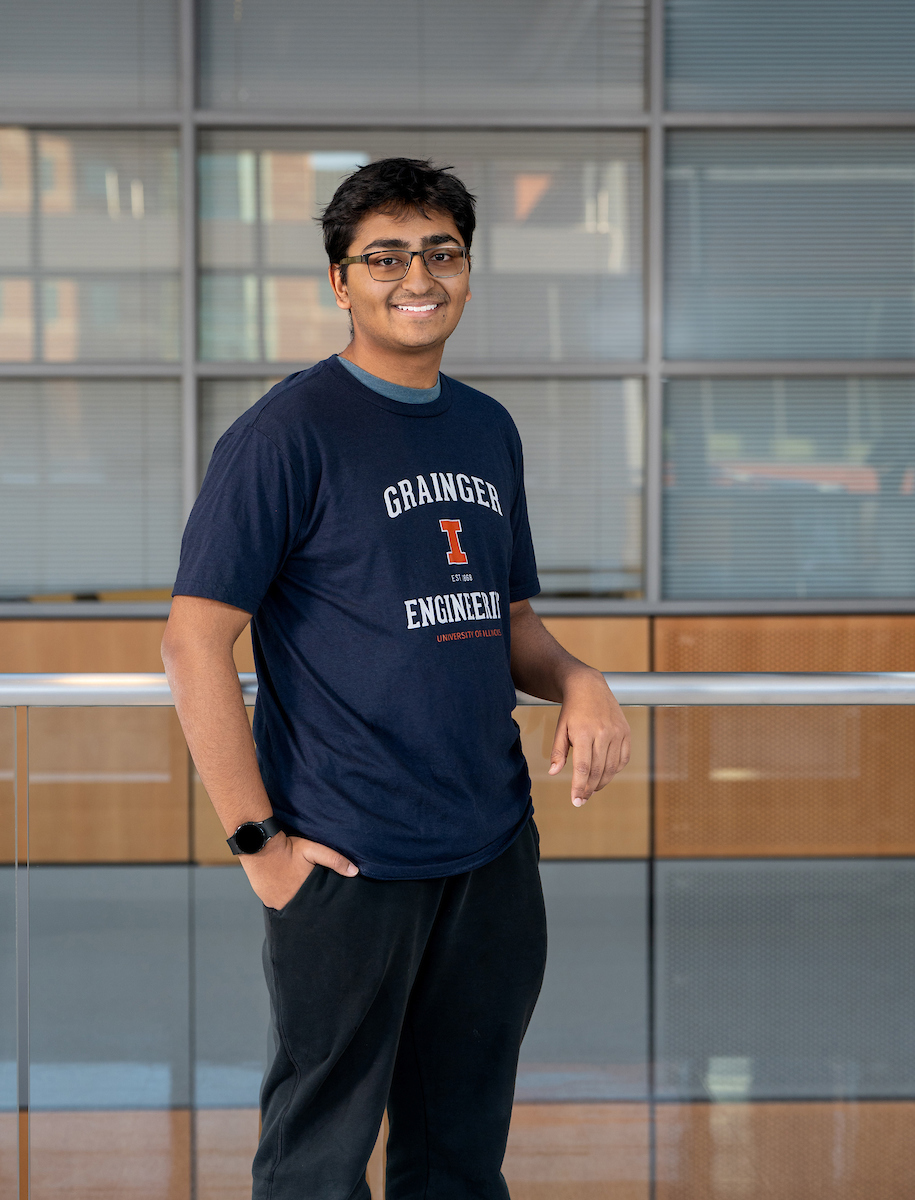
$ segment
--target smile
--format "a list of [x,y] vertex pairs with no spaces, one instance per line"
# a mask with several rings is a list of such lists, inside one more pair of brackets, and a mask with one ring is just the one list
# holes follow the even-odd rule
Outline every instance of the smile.
[[396,305],[395,307],[401,311],[415,313],[426,313],[434,311],[440,306],[439,302],[425,305]]

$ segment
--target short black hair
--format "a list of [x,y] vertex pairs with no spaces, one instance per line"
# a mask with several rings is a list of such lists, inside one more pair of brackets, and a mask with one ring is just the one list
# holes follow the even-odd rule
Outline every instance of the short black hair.
[[470,247],[475,225],[475,198],[457,177],[449,173],[453,167],[436,168],[428,159],[387,158],[374,161],[358,169],[341,183],[321,216],[325,247],[331,264],[336,264],[346,256],[360,221],[372,211],[395,213],[412,209],[426,217],[432,212],[445,212],[453,218],[465,247]]

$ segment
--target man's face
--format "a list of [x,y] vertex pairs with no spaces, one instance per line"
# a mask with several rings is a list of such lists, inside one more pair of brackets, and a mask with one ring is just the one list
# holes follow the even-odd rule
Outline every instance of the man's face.
[[[466,301],[470,299],[468,262],[462,274],[445,278],[432,277],[421,258],[414,257],[406,277],[394,283],[373,280],[365,262],[348,265],[344,284],[339,268],[330,267],[330,277],[339,307],[350,312],[357,337],[386,349],[407,352],[442,345],[458,324]],[[434,213],[424,217],[413,209],[396,214],[372,212],[361,221],[345,258],[383,249],[422,250],[441,244],[463,245],[454,220],[448,214]]]

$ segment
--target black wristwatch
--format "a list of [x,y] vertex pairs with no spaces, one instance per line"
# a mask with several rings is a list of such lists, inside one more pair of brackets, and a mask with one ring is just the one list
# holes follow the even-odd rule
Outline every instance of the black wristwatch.
[[261,822],[251,821],[241,824],[227,842],[234,855],[255,854],[262,850],[269,840],[281,831],[282,827],[277,819],[272,816]]

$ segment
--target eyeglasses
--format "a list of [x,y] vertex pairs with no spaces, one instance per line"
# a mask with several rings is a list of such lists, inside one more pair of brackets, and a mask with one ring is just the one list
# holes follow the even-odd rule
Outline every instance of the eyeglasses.
[[382,250],[341,259],[338,266],[347,266],[362,262],[367,265],[372,279],[382,282],[394,282],[405,278],[411,268],[414,257],[419,256],[430,274],[437,278],[453,277],[463,273],[469,254],[468,247],[446,245],[433,247],[420,251],[396,250]]

